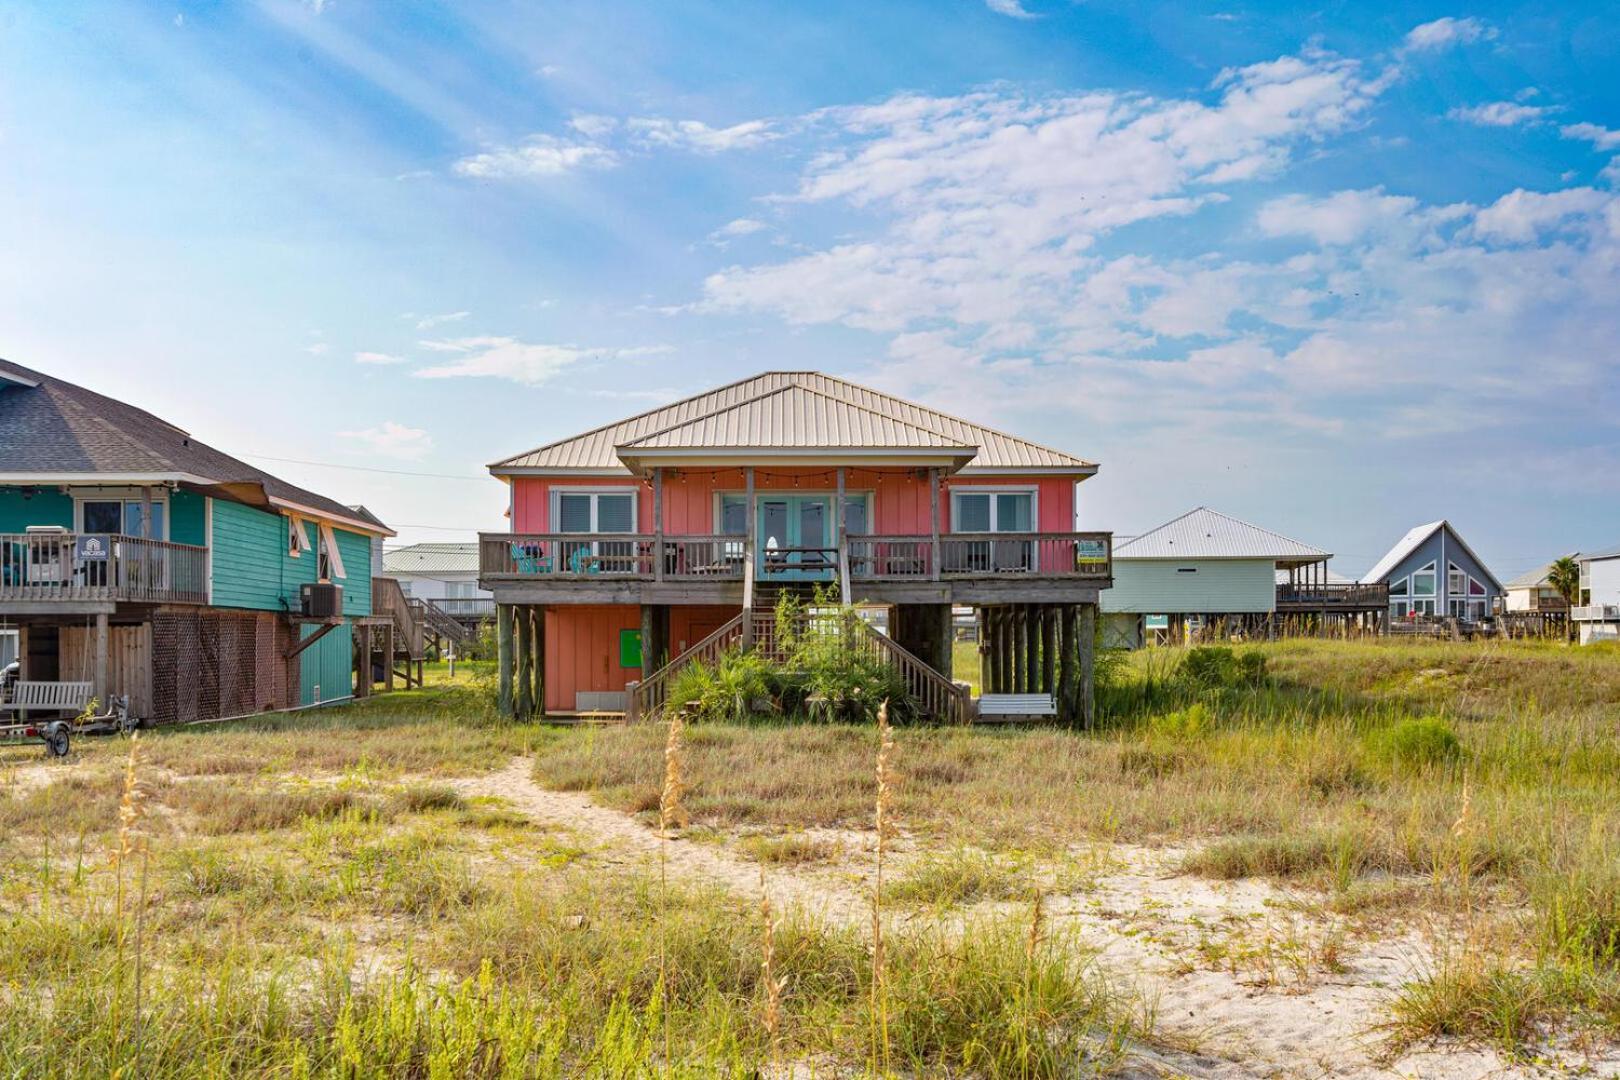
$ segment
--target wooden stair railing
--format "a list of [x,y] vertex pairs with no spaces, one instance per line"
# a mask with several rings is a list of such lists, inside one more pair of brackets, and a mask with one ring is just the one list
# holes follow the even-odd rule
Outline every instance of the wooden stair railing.
[[669,685],[674,674],[691,662],[699,660],[713,664],[725,650],[744,638],[745,621],[751,613],[745,611],[740,613],[635,686],[630,693],[628,719],[651,719],[663,709],[667,701]]
[[408,601],[409,607],[426,629],[454,642],[463,643],[470,639],[471,635],[465,626],[431,599],[411,597]]
[[960,686],[863,620],[857,619],[860,629],[858,640],[867,652],[885,661],[899,672],[906,684],[909,693],[922,714],[947,723],[965,724],[972,721],[971,695],[965,686]]

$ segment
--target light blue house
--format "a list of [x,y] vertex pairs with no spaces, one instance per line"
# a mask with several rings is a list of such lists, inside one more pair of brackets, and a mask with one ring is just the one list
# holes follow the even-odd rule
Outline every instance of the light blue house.
[[[132,714],[153,723],[216,717],[345,699],[355,691],[354,630],[371,622],[373,541],[393,533],[367,512],[292,485],[192,438],[186,431],[142,410],[39,372],[0,360],[0,631],[16,630],[24,680],[93,683],[97,697],[128,696]],[[338,600],[335,612],[319,611],[320,600]],[[306,586],[326,588],[306,602]]]
[[1416,622],[1429,618],[1451,618],[1465,624],[1478,624],[1490,616],[1498,599],[1506,590],[1446,519],[1415,527],[1402,537],[1360,580],[1365,584],[1383,584],[1388,586],[1391,626]]

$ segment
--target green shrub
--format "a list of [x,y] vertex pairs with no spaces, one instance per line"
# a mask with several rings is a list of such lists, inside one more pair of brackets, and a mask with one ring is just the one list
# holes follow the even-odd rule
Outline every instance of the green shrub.
[[1237,654],[1227,646],[1198,646],[1187,650],[1177,674],[1181,680],[1197,689],[1208,690],[1262,686],[1267,680],[1266,661],[1264,655],[1256,649]]
[[1174,742],[1191,742],[1202,738],[1211,728],[1211,715],[1203,703],[1196,702],[1186,708],[1151,717],[1148,723],[1148,730],[1151,736]]
[[1374,753],[1392,764],[1410,767],[1438,766],[1458,760],[1464,754],[1459,738],[1446,722],[1434,716],[1401,721],[1377,732],[1371,738],[1371,747]]
[[714,666],[696,660],[682,667],[672,679],[669,691],[669,704],[676,708],[690,708],[699,720],[717,722],[739,722],[751,719],[760,711],[760,707],[773,701],[772,686],[773,672],[770,662],[756,653],[729,651],[722,654]]

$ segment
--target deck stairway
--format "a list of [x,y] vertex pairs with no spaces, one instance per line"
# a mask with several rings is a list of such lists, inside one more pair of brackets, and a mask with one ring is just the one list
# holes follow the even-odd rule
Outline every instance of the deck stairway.
[[431,599],[408,597],[407,604],[414,618],[421,624],[425,635],[434,635],[443,641],[463,644],[472,639],[473,635],[467,625],[447,612]]
[[[786,659],[779,640],[776,610],[778,600],[785,593],[813,597],[812,587],[797,584],[765,585],[753,591],[753,604],[633,688],[630,695],[628,719],[653,719],[664,710],[674,674],[695,660],[713,664],[729,649],[748,648],[778,662]],[[950,723],[967,723],[971,718],[971,700],[967,691],[861,619],[854,619],[848,628],[847,646],[873,656],[899,672],[920,715]],[[843,624],[807,612],[801,616],[801,633],[843,633]]]

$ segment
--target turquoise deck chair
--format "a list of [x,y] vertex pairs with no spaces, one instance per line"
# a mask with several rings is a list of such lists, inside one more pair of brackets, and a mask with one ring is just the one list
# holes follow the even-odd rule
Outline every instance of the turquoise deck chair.
[[510,544],[511,554],[519,573],[524,575],[539,574],[548,572],[550,567],[550,560],[533,554],[523,545],[515,542]]

